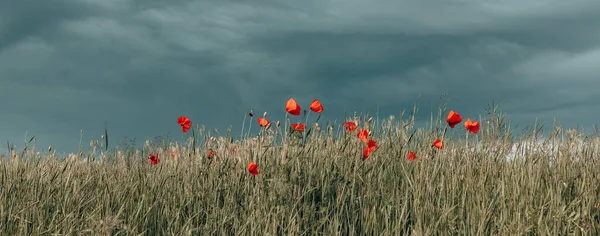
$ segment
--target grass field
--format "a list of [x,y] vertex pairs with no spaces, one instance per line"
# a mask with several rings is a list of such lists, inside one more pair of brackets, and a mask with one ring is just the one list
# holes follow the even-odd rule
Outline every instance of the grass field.
[[[290,122],[272,123],[256,132],[257,117],[245,117],[241,140],[238,131],[220,135],[194,125],[181,142],[166,140],[148,140],[142,149],[122,146],[106,150],[107,136],[90,143],[91,149],[62,157],[49,150],[14,150],[0,162],[0,231],[4,235],[56,234],[117,235],[356,235],[445,235],[598,234],[600,227],[600,213],[599,138],[595,135],[584,136],[573,130],[564,130],[558,125],[532,125],[518,136],[508,126],[504,115],[495,107],[476,119],[481,122],[481,130],[476,134],[467,132],[462,122],[452,129],[447,126],[445,107],[432,117],[426,127],[416,128],[414,110],[398,117],[374,118],[370,122],[368,116],[354,116],[347,119],[356,121],[357,129],[351,132],[338,123],[319,122],[320,128],[314,126],[315,113],[305,118],[306,130],[290,132]],[[377,146],[364,161],[364,150],[367,146],[356,134],[364,128],[371,133],[368,138],[374,140]],[[247,170],[251,161],[258,165],[256,177]],[[438,137],[444,144],[442,150],[431,146]],[[157,154],[160,161],[153,166],[148,154]],[[417,158],[411,161],[406,157],[411,150]],[[253,135],[247,131],[251,124],[255,127]],[[541,134],[542,129],[548,131],[544,138]],[[302,119],[290,115],[289,120]]]

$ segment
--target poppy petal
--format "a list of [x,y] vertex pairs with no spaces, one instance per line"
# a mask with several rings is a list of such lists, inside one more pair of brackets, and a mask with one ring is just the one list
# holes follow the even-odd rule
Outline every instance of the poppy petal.
[[457,113],[452,110],[451,110],[448,115],[446,120],[450,128],[454,128],[455,126],[461,122],[462,122],[462,119],[459,113]]
[[301,132],[305,130],[305,125],[300,123],[296,123],[298,124],[293,124],[291,125],[294,130]]
[[439,140],[441,139],[436,139],[433,144],[434,147],[438,149],[443,149],[444,145],[442,141]]
[[464,123],[465,127],[468,131],[469,132],[476,134],[479,132],[480,126],[479,122],[473,122],[470,118]]
[[192,123],[190,119],[184,116],[180,116],[178,119],[178,124],[182,127],[182,131],[185,133],[192,127]]
[[250,163],[248,167],[248,171],[254,176],[258,175],[258,172],[257,167],[258,169],[258,164],[254,163],[255,162],[250,162]]
[[310,108],[311,110],[317,113],[321,113],[323,110],[322,104],[321,104],[319,100],[316,99],[311,103]]
[[360,130],[357,134],[357,136],[362,142],[367,143],[368,138],[369,134],[368,136],[368,131],[365,129]]
[[411,160],[409,161],[413,161],[418,158],[417,157],[414,153],[415,152],[411,151],[407,154],[407,159]]
[[265,118],[261,117],[257,119],[258,123],[260,127],[266,127],[271,123]]
[[346,130],[346,131],[350,132],[354,132],[357,126],[355,122],[349,121],[342,124],[344,125],[342,125]]
[[286,111],[290,113],[292,115],[296,116],[300,115],[301,109],[300,107],[295,100],[296,99],[290,98],[286,103]]

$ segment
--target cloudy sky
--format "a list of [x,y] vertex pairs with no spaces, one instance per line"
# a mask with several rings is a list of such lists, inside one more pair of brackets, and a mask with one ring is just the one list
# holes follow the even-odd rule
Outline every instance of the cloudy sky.
[[[573,127],[578,123],[589,130],[599,120],[600,76],[600,0],[505,0],[501,1],[469,0],[376,1],[340,0],[193,1],[105,0],[8,0],[0,3],[0,142],[9,141],[22,148],[25,134],[37,136],[38,147],[52,145],[59,151],[71,152],[77,149],[82,128],[84,146],[89,147],[90,139],[99,139],[106,123],[113,142],[134,137],[140,140],[170,133],[175,140],[181,139],[181,131],[176,122],[177,116],[186,115],[194,122],[224,131],[231,124],[238,135],[246,111],[253,108],[256,113],[269,112],[269,118],[276,120],[283,117],[285,100],[293,96],[305,109],[314,98],[320,98],[325,108],[324,120],[343,119],[344,110],[397,115],[417,103],[421,119],[427,117],[443,92],[449,92],[448,106],[468,118],[483,114],[488,102],[502,102],[512,125],[531,125],[538,116],[550,121],[555,117],[565,125]],[[0,146],[0,152],[7,151],[6,144]]]

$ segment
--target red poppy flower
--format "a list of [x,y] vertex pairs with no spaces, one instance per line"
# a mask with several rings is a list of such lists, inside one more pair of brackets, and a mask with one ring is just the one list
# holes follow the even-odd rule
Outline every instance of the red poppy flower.
[[368,131],[365,129],[360,130],[357,134],[357,136],[362,142],[367,143],[368,137]]
[[301,109],[300,107],[293,98],[291,98],[287,101],[286,106],[286,111],[290,113],[292,115],[296,116],[300,115]]
[[185,133],[186,132],[192,127],[192,123],[189,118],[188,118],[184,116],[180,116],[178,119],[178,122],[181,127],[182,127],[182,131]]
[[418,158],[417,157],[414,153],[415,152],[411,151],[407,154],[407,159],[411,160],[409,161],[413,161]]
[[350,121],[343,123],[342,127],[343,126],[346,130],[346,131],[350,132],[354,132],[357,126],[357,124],[356,123],[352,121]]
[[295,130],[301,132],[305,130],[305,125],[300,123],[296,123],[298,124],[292,124],[291,127]]
[[216,152],[211,149],[210,148],[207,154],[207,158],[210,159],[216,155]]
[[367,146],[363,151],[363,160],[366,160],[368,158],[371,153],[377,149],[377,145],[375,141],[374,140],[370,140],[367,142]]
[[258,175],[258,171],[257,169],[259,165],[253,162],[250,162],[248,169],[249,172],[254,176]]
[[151,164],[153,165],[157,165],[156,164],[160,163],[160,160],[158,156],[158,153],[155,154],[157,155],[149,154],[149,159],[151,160]]
[[317,113],[321,113],[323,110],[322,104],[319,102],[320,101],[316,99],[311,103],[310,108],[311,110]]
[[450,128],[454,128],[456,124],[458,124],[463,121],[462,120],[461,115],[451,110],[448,115],[446,120]]
[[436,139],[433,144],[434,147],[438,149],[443,149],[444,145],[443,142],[438,139]]
[[266,127],[270,125],[270,122],[265,118],[261,118],[263,117],[257,119],[259,126],[264,127]]
[[479,122],[474,122],[469,119],[464,123],[465,127],[469,132],[477,134],[480,128],[480,126]]

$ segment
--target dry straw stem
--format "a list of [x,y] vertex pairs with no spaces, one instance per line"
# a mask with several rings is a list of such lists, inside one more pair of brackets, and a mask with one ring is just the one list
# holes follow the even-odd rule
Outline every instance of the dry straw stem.
[[[362,161],[362,143],[356,137],[356,133],[345,133],[338,123],[334,128],[343,131],[336,137],[330,128],[319,131],[314,129],[304,145],[276,144],[279,139],[273,130],[264,130],[259,138],[251,137],[234,142],[237,152],[233,155],[225,144],[229,138],[217,137],[221,145],[205,147],[194,155],[193,140],[183,144],[167,143],[161,147],[154,147],[161,158],[161,163],[152,167],[147,158],[148,152],[127,150],[120,146],[113,152],[87,153],[59,158],[55,153],[27,150],[14,157],[3,158],[0,164],[0,231],[4,235],[74,234],[111,235],[291,235],[315,234],[336,235],[397,235],[401,234],[430,235],[519,235],[528,233],[557,235],[576,234],[597,234],[600,227],[598,156],[599,139],[595,136],[584,137],[573,130],[566,133],[558,126],[552,127],[551,135],[539,141],[539,125],[527,130],[528,134],[517,139],[507,127],[504,116],[495,109],[482,118],[482,132],[477,135],[477,146],[473,142],[466,150],[463,130],[446,130],[440,116],[425,128],[415,128],[415,108],[410,116],[391,117],[368,124],[380,146],[366,161]],[[251,160],[258,161],[260,175],[252,177],[246,169]],[[443,135],[446,148],[438,150],[431,147],[431,142]],[[218,158],[210,160],[203,156],[212,147],[218,154]],[[412,162],[405,157],[410,149],[420,157]],[[195,133],[200,137],[211,135],[203,129]],[[178,158],[170,159],[173,149]],[[350,117],[363,121],[363,117]]]

